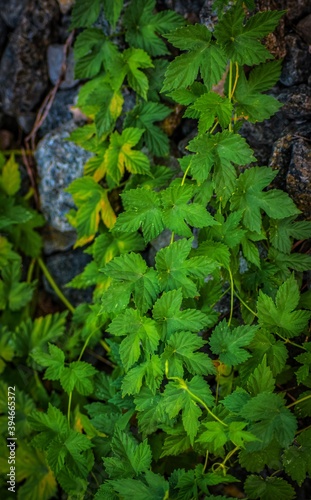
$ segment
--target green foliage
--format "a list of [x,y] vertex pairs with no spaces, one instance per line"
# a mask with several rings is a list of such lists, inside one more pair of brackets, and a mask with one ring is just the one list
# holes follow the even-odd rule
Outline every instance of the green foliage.
[[[266,166],[253,166],[255,155],[238,130],[245,121],[255,122],[269,119],[282,105],[266,92],[278,81],[282,63],[274,60],[262,40],[275,28],[283,13],[275,11],[254,12],[254,1],[215,0],[214,8],[219,18],[213,30],[199,24],[189,25],[176,12],[161,10],[154,0],[142,1],[76,0],[72,14],[72,27],[78,28],[74,48],[76,77],[83,80],[76,105],[86,117],[86,124],[73,130],[69,139],[92,153],[84,168],[84,175],[68,187],[76,208],[67,215],[77,234],[76,245],[92,257],[86,268],[67,285],[76,288],[93,287],[93,303],[83,303],[74,308],[59,290],[41,259],[41,239],[36,230],[44,221],[28,201],[32,193],[21,196],[22,179],[13,155],[7,160],[0,154],[0,369],[2,380],[0,384],[1,472],[8,474],[6,439],[13,406],[6,403],[8,388],[14,388],[16,434],[18,438],[16,476],[19,499],[48,500],[56,496],[102,500],[228,498],[236,482],[237,495],[255,499],[292,499],[311,473],[309,418],[311,414],[311,351],[307,328],[311,305],[304,272],[310,270],[310,258],[296,242],[310,237],[310,223],[302,220],[301,213],[286,192],[270,187],[277,172]],[[198,133],[189,142],[186,155],[176,161],[171,138],[179,124],[181,106],[185,116],[197,121]],[[39,267],[69,311],[41,315]],[[8,495],[1,484],[2,497]]]

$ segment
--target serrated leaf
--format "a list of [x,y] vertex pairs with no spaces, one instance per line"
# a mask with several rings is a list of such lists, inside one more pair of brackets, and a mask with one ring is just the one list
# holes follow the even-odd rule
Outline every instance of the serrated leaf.
[[90,26],[96,21],[99,15],[100,11],[101,4],[101,0],[77,0],[74,5],[72,16],[71,27],[73,28],[77,27]]
[[250,230],[259,233],[261,230],[261,209],[265,211],[269,217],[279,219],[297,214],[299,211],[295,206],[290,197],[282,191],[274,189],[267,191],[263,191],[272,181],[277,173],[270,168],[266,167],[251,167],[238,177],[236,184],[236,188],[231,198],[230,202],[232,210],[242,210],[243,214],[243,224]]
[[192,243],[192,239],[182,239],[172,243],[169,247],[161,249],[156,256],[156,266],[158,273],[158,278],[160,286],[163,291],[169,291],[175,289],[181,288],[183,293],[184,297],[195,297],[198,293],[195,283],[191,278],[197,277],[202,278],[206,277],[209,273],[215,269],[215,263],[203,257],[195,257],[188,259],[187,258],[191,250]]
[[122,199],[125,211],[119,215],[115,227],[116,231],[132,232],[138,230],[141,226],[146,243],[160,234],[164,228],[161,211],[159,196],[157,193],[141,188],[133,190],[125,191],[122,195]]
[[310,430],[306,430],[299,435],[296,439],[298,445],[294,445],[285,450],[282,459],[284,468],[286,473],[295,481],[301,486],[307,475],[310,475],[311,471],[311,434]]
[[188,225],[200,228],[219,224],[215,220],[203,206],[197,203],[189,203],[193,195],[193,186],[176,186],[172,186],[161,192],[163,208],[163,220],[167,228],[181,236],[191,237],[192,233]]
[[263,62],[272,57],[270,53],[265,46],[261,44],[259,40],[274,30],[283,14],[283,11],[270,11],[260,12],[251,17],[244,23],[245,13],[242,4],[238,3],[227,11],[217,25],[214,32],[218,42],[224,50],[228,58],[241,65],[247,65],[251,66]]
[[70,362],[69,366],[64,368],[60,376],[60,381],[63,388],[68,394],[75,389],[82,395],[88,395],[92,393],[94,386],[92,378],[97,372],[97,371],[93,366],[88,363],[81,361]]
[[300,293],[299,292],[298,284],[293,275],[291,275],[280,287],[276,295],[275,303],[272,298],[260,291],[257,303],[257,307],[259,322],[262,326],[271,330],[276,328],[287,338],[291,338],[301,334],[307,325],[311,314],[309,311],[295,310],[299,302]]
[[195,352],[204,346],[206,342],[196,335],[196,334],[185,331],[181,331],[172,335],[169,339],[162,355],[162,359],[168,362],[168,372],[170,376],[184,377],[184,368],[186,368],[188,372],[194,375],[206,375],[215,373],[215,369],[212,360],[207,355],[202,352]]
[[197,24],[178,29],[166,36],[169,42],[182,50],[189,50],[189,52],[176,57],[173,62],[169,65],[165,74],[165,78],[162,92],[166,92],[180,87],[184,88],[192,84],[200,71],[204,83],[208,90],[221,79],[226,67],[226,58],[222,49],[220,46],[211,41],[211,32],[203,25]]
[[289,218],[281,219],[282,220],[272,219],[270,221],[270,239],[272,246],[281,252],[286,254],[290,254],[292,245],[292,239],[298,239],[296,240],[311,238],[311,221],[299,221],[295,222],[293,217]]
[[128,372],[123,379],[122,384],[122,392],[123,396],[127,394],[137,394],[140,392],[143,382],[144,377],[147,386],[150,390],[152,394],[155,394],[161,383],[163,378],[164,370],[163,364],[160,358],[156,355],[152,355],[145,363],[141,363],[128,371]]
[[12,196],[16,194],[19,190],[21,185],[21,175],[20,175],[18,163],[16,162],[13,154],[11,154],[10,158],[3,166],[0,178],[0,187],[7,195]]
[[[202,135],[189,142],[188,149],[192,152],[197,153],[191,157],[190,164],[190,170],[193,177],[200,183],[205,181],[213,167],[213,178],[218,199],[225,203],[230,197],[235,187],[236,177],[236,172],[234,164],[241,165],[245,165],[254,161],[255,159],[252,154],[252,151],[243,138],[239,135],[226,130],[214,135]],[[232,208],[239,210],[239,206]]]
[[260,363],[248,379],[247,383],[247,387],[249,392],[252,396],[256,396],[258,394],[262,392],[273,392],[275,387],[275,381],[271,369],[267,365],[266,356],[265,354],[261,363]]
[[124,124],[125,127],[136,127],[144,129],[143,138],[150,152],[158,156],[164,156],[168,154],[169,150],[169,141],[167,136],[161,128],[153,123],[163,120],[171,113],[171,109],[164,105],[156,102],[142,102],[135,106],[127,115]]
[[176,417],[181,411],[183,425],[190,439],[192,445],[199,428],[199,418],[202,414],[202,412],[196,401],[191,396],[190,392],[195,396],[199,397],[206,405],[210,406],[213,402],[213,398],[210,389],[202,377],[196,376],[189,381],[180,379],[176,382],[169,382],[166,386],[163,396],[164,400],[164,407],[170,418]]
[[233,106],[229,99],[221,96],[214,92],[208,92],[199,97],[189,109],[189,111],[193,109],[198,112],[199,116],[198,129],[200,135],[210,129],[214,123],[215,119],[216,119],[222,128],[226,128],[231,121],[232,116]]
[[127,336],[120,344],[120,355],[124,367],[127,371],[138,359],[142,348],[146,354],[153,354],[159,342],[160,337],[157,329],[155,321],[139,314],[138,311],[132,309],[128,309],[123,313],[114,318],[107,329],[112,334],[118,336]]
[[103,0],[103,4],[105,15],[108,21],[111,25],[113,29],[115,28],[116,24],[121,12],[123,5],[123,0],[114,0],[114,2],[110,2],[110,0]]
[[234,366],[240,364],[250,357],[250,355],[244,348],[248,346],[252,340],[259,326],[239,326],[231,331],[231,330],[224,319],[222,322],[217,325],[209,339],[209,343],[213,353],[219,355],[220,361],[229,366]]
[[193,309],[185,309],[181,310],[182,300],[183,300],[182,289],[174,290],[173,291],[165,292],[162,295],[155,303],[153,309],[153,317],[162,330],[162,338],[169,338],[174,332],[185,330],[195,332],[202,330],[208,323],[208,318],[203,312]]
[[240,465],[244,468],[249,472],[255,472],[260,473],[266,466],[272,469],[276,470],[280,469],[281,465],[281,446],[274,439],[266,448],[257,451],[253,450],[248,450],[249,446],[247,444],[245,449],[240,451],[239,458]]
[[[128,285],[133,295],[134,301],[139,310],[144,313],[150,308],[151,308],[160,290],[156,274],[153,269],[149,269],[140,254],[129,253],[115,258],[107,264],[103,271],[107,276],[113,279],[112,286],[116,283],[119,284],[124,283]],[[109,287],[107,292],[109,295]]]
[[295,496],[295,491],[291,485],[287,481],[282,478],[276,477],[268,477],[265,479],[259,476],[251,475],[246,479],[244,487],[247,495],[250,499],[270,500],[274,500],[277,498],[280,500],[292,500]]
[[32,358],[40,365],[47,368],[45,374],[44,378],[50,380],[59,380],[63,371],[64,367],[65,356],[62,350],[55,345],[49,343],[49,354],[42,352],[40,348],[34,349],[32,353]]
[[155,0],[137,0],[136,2],[132,2],[126,10],[124,17],[124,24],[126,28],[126,40],[131,46],[143,49],[153,56],[165,55],[169,52],[164,42],[157,35],[173,30],[184,23],[183,18],[175,12],[166,10],[156,13],[153,12],[156,4]]

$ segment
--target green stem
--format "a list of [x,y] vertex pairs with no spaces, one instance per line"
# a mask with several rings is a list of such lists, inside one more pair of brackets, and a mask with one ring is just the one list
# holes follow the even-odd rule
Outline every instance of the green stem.
[[228,324],[229,327],[231,324],[233,314],[234,298],[234,283],[232,273],[230,268],[228,268],[228,270],[230,278],[230,288],[231,292],[230,305],[230,314]]
[[168,380],[172,380],[178,382],[181,388],[181,389],[186,390],[193,400],[197,401],[200,405],[204,407],[207,412],[216,420],[223,425],[227,427],[227,424],[225,423],[214,414],[208,407],[203,400],[190,391],[185,381],[179,377],[173,376],[168,376],[168,361],[166,361],[165,366],[165,373]]
[[36,261],[37,260],[33,258],[30,263],[27,274],[26,282],[29,283],[31,283],[33,274],[34,268]]
[[234,292],[239,301],[243,304],[245,308],[246,308],[256,317],[258,317],[257,313],[252,310],[244,301],[239,295],[236,291]]
[[101,339],[100,342],[102,346],[108,354],[111,350],[109,346],[105,341],[106,340]]
[[230,287],[228,287],[222,294],[217,301],[210,306],[212,309],[226,294],[230,291]]
[[[233,71],[232,62],[230,59],[229,70],[229,83],[228,96],[230,101],[231,101],[232,95],[232,76]],[[230,120],[229,126],[229,130],[231,133],[232,129],[232,125]]]
[[236,447],[232,450],[227,455],[222,463],[223,467],[229,459],[241,448],[237,446],[238,447]]
[[2,151],[2,154],[5,155],[10,155],[12,154],[21,156],[24,154],[29,156],[33,156],[34,152],[31,150],[27,150],[13,149],[9,149],[11,150],[6,150]]
[[185,182],[186,178],[191,166],[191,163],[189,163],[189,164],[185,171],[182,179],[181,186],[183,186]]
[[283,340],[285,344],[290,344],[296,347],[301,349],[306,350],[306,348],[286,338],[285,338],[277,332],[274,333]]
[[230,99],[231,100],[233,96],[236,89],[237,83],[239,76],[239,72],[238,65],[236,62],[235,65],[236,69],[235,80],[231,94]]
[[98,328],[97,328],[91,332],[85,341],[80,353],[78,360],[79,361],[80,361],[89,342],[91,338],[94,334],[96,332],[100,329]]
[[53,278],[47,268],[45,264],[41,258],[38,258],[38,263],[41,268],[43,273],[53,289],[59,298],[61,300],[71,313],[75,313],[75,309],[61,291]]
[[207,449],[206,453],[205,460],[203,468],[203,472],[204,474],[207,467],[208,461],[209,452]]
[[311,394],[309,395],[297,400],[294,402],[286,406],[288,408],[290,408],[298,404],[311,398]]
[[72,390],[69,394],[68,407],[67,414],[67,418],[69,426],[70,426],[70,416],[71,410],[72,394]]
[[219,122],[218,121],[217,119],[216,122],[212,128],[209,133],[212,134],[217,126]]

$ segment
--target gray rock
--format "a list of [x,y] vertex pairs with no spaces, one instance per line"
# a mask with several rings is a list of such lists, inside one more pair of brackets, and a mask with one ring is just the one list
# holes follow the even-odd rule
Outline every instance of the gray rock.
[[311,89],[307,84],[302,84],[297,86],[294,86],[288,89],[284,89],[280,92],[278,91],[276,96],[280,102],[284,103],[281,113],[289,119],[292,120],[296,120],[299,122],[311,119]]
[[39,136],[41,137],[64,124],[72,119],[72,114],[69,108],[74,105],[78,94],[78,89],[74,89],[66,90],[61,90],[57,92],[54,100],[47,116],[45,120],[39,130]]
[[41,232],[41,235],[43,239],[43,246],[45,255],[50,255],[57,252],[64,251],[68,250],[72,248],[76,240],[76,234],[75,230],[62,232],[55,229],[50,226],[45,225]]
[[195,16],[196,20],[199,21],[200,12],[206,0],[161,0],[157,2],[157,7],[173,10],[181,15],[193,18]]
[[299,34],[306,44],[311,45],[311,14],[310,14],[301,20],[300,20],[296,27],[296,29]]
[[4,21],[6,25],[12,29],[15,29],[18,25],[23,13],[27,6],[28,0],[0,0],[0,15]]
[[286,189],[289,194],[294,200],[299,209],[303,212],[305,218],[310,219],[311,217],[311,149],[310,142],[305,140],[302,138],[298,138],[293,141],[290,162],[286,179]]
[[7,39],[8,29],[4,21],[0,15],[0,56],[1,58]]
[[[71,302],[74,307],[84,302],[92,302],[92,289],[80,290],[67,287],[65,286],[76,276],[82,272],[87,263],[91,260],[90,256],[84,253],[80,250],[71,251],[64,253],[58,253],[47,257],[46,264],[49,271],[57,284],[67,299]],[[58,298],[44,276],[43,282],[45,290],[56,298]]]
[[32,111],[41,99],[48,86],[48,79],[46,57],[47,46],[51,43],[53,25],[57,22],[59,10],[56,0],[42,0],[38,2],[34,0],[28,0],[27,5],[24,9],[22,18],[18,26],[12,34],[2,56],[0,66],[0,92],[3,110],[9,116],[17,117],[21,113]]
[[[53,85],[57,83],[61,74],[62,68],[64,61],[64,45],[58,44],[53,44],[48,47],[47,53],[48,71],[50,80]],[[74,58],[73,51],[74,50],[70,49],[66,61],[66,68],[65,77],[60,85],[60,89],[70,89],[77,85],[80,80],[74,79]]]
[[306,83],[311,72],[311,55],[308,50],[308,46],[297,35],[292,34],[285,36],[286,46],[286,56],[283,63],[282,72],[280,78],[281,83],[286,86],[293,86],[302,83]]
[[59,231],[72,231],[72,227],[66,219],[66,215],[69,210],[74,207],[73,201],[71,195],[63,191],[72,181],[82,175],[85,162],[93,155],[71,142],[64,140],[75,127],[74,121],[70,121],[64,125],[45,136],[39,143],[35,155],[39,179],[38,185],[41,203],[41,209],[49,225]]

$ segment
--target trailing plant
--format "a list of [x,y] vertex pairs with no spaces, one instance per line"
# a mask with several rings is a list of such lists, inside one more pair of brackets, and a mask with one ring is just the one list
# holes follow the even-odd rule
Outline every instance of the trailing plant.
[[[95,154],[85,166],[85,175],[68,187],[78,209],[69,215],[78,234],[77,247],[91,242],[86,250],[94,259],[69,285],[82,288],[97,285],[93,303],[71,308],[72,320],[64,337],[65,314],[23,321],[11,337],[18,354],[25,362],[37,382],[19,396],[26,401],[20,429],[26,437],[19,450],[19,460],[30,465],[21,469],[19,480],[27,479],[21,489],[20,498],[51,499],[59,489],[71,498],[180,500],[210,498],[217,500],[236,497],[236,488],[250,499],[292,499],[310,473],[311,351],[308,333],[311,304],[303,272],[310,270],[311,256],[296,251],[297,241],[310,237],[311,223],[300,219],[300,212],[286,192],[270,187],[278,172],[266,166],[258,166],[253,152],[239,131],[245,121],[266,121],[282,106],[275,98],[266,93],[279,79],[281,65],[266,49],[262,39],[275,29],[284,12],[273,11],[255,12],[253,1],[214,1],[219,20],[212,31],[200,24],[187,25],[175,14],[168,11],[154,13],[155,2],[134,0],[124,9],[122,2],[77,0],[73,12],[73,27],[86,27],[78,35],[75,47],[77,77],[91,79],[81,88],[78,104],[90,122],[72,133],[71,138]],[[197,120],[197,135],[188,143],[187,154],[179,159],[179,172],[163,165],[170,143],[156,123],[168,116],[173,100],[184,107],[186,117]],[[133,109],[122,114],[123,97],[130,87],[138,99]],[[149,246],[169,234],[165,244],[152,258]],[[85,355],[88,349],[100,360],[95,367]],[[165,41],[180,52],[172,61]],[[36,408],[30,394],[43,397]],[[11,375],[10,366],[5,370],[5,382]],[[112,203],[120,193],[122,205]],[[102,8],[109,26],[99,16]],[[41,463],[40,476],[35,473]]]

